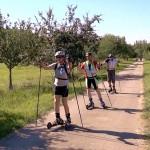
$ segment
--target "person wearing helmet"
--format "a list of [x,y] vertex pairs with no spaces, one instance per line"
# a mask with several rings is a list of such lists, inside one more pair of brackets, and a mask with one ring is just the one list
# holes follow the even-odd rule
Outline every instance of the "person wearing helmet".
[[99,66],[97,62],[98,61],[93,61],[92,58],[92,54],[91,52],[87,52],[86,55],[87,61],[83,62],[79,68],[77,69],[82,70],[84,70],[85,74],[85,82],[87,90],[87,92],[89,100],[89,104],[87,105],[87,109],[95,107],[94,106],[94,104],[91,93],[91,86],[92,84],[98,96],[101,106],[105,109],[106,107],[104,101],[103,102],[101,94],[98,88],[97,69],[98,71]]
[[115,82],[115,67],[118,66],[118,62],[116,60],[113,56],[112,54],[109,54],[107,58],[101,65],[106,64],[107,66],[107,78],[109,86],[109,88],[110,88],[108,92],[111,93],[116,93]]
[[66,62],[65,57],[65,52],[63,51],[57,51],[55,54],[55,56],[56,62],[53,63],[49,65],[47,65],[42,61],[40,61],[40,64],[43,69],[44,67],[44,70],[49,70],[53,69],[55,74],[54,87],[54,107],[56,118],[57,119],[53,122],[54,126],[56,124],[61,124],[63,120],[61,119],[60,114],[60,107],[59,109],[60,103],[60,98],[62,98],[62,103],[64,107],[65,112],[68,123],[71,123],[71,120],[69,108],[67,101],[68,94],[69,90],[68,88],[69,84],[69,75],[72,68],[72,63],[70,62]]

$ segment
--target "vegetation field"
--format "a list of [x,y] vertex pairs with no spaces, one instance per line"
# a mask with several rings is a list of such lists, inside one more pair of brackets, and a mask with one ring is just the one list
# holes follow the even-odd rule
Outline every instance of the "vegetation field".
[[[16,129],[22,128],[27,123],[35,121],[37,112],[38,89],[39,85],[39,80],[40,70],[38,67],[34,66],[19,66],[12,69],[12,75],[14,90],[9,90],[8,85],[9,87],[8,78],[8,71],[7,67],[3,64],[1,62],[0,67],[0,138],[1,138],[12,132]],[[48,111],[52,109],[53,109],[53,82],[54,80],[53,71],[49,71],[43,70],[41,72],[41,81],[39,111],[39,117],[44,114]],[[77,93],[78,94],[82,94],[82,92],[79,81],[81,81],[83,88],[85,91],[85,86],[84,82],[83,73],[77,73],[77,72],[75,68],[73,72],[74,74],[74,82]],[[124,61],[122,60],[117,70],[121,70],[126,67],[130,64],[134,62],[132,61]],[[74,95],[74,90],[72,82],[73,81],[72,79],[69,88],[69,99],[70,99],[75,96]],[[101,73],[99,71],[99,77],[101,80],[100,75],[101,75],[103,80],[106,80],[106,70],[104,67]]]
[[145,134],[146,136],[148,146],[148,150],[150,149],[150,61],[145,61],[144,64],[144,89],[145,93],[144,106],[145,107],[144,110],[144,116],[146,120]]

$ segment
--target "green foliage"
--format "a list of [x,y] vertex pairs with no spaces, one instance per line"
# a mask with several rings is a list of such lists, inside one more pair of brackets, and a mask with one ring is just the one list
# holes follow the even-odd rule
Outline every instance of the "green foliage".
[[143,57],[144,59],[144,54],[146,57],[147,53],[147,48],[148,46],[147,41],[143,40],[144,41],[135,41],[137,42],[133,45],[134,51],[135,49],[136,56],[142,60]]
[[14,25],[12,25],[12,23],[8,21],[10,19],[6,18],[7,19],[3,18],[2,21],[2,25],[0,35],[0,60],[4,63],[5,63],[7,67],[9,70],[9,88],[12,89],[13,89],[12,78],[12,73],[11,69],[18,65],[27,61],[28,63],[34,60],[39,55],[41,48],[44,48],[45,41],[43,37],[41,36],[39,37],[35,30],[33,33],[32,22],[31,24],[30,20],[26,22],[24,21],[19,22],[19,21],[14,23]]
[[76,18],[75,16],[75,12],[77,8],[77,6],[73,7],[72,5],[68,7],[68,11],[66,12],[65,19],[63,19],[62,23],[58,24],[54,17],[54,15],[52,9],[51,10],[50,8],[45,17],[43,13],[39,12],[40,20],[40,22],[37,18],[38,25],[39,23],[39,28],[41,28],[41,34],[47,37],[48,42],[49,52],[52,54],[48,57],[51,57],[55,52],[59,50],[63,50],[70,54],[72,58],[73,62],[75,66],[79,63],[77,62],[85,59],[85,51],[94,51],[94,52],[98,51],[99,43],[98,37],[94,30],[94,27],[91,26],[97,21],[98,22],[102,21],[101,20],[101,15],[96,15],[94,16],[90,19],[87,13],[86,16],[83,16],[83,20],[84,22],[82,23],[80,18]]
[[150,147],[150,141],[149,143],[150,139],[150,68],[149,70],[150,66],[150,61],[145,61],[144,64],[144,98],[145,96],[144,101],[144,116],[146,120],[146,126],[145,131],[146,137],[145,135],[147,142],[149,149]]
[[114,56],[126,59],[127,58],[131,58],[135,57],[135,54],[131,46],[132,45],[128,45],[125,40],[125,37],[122,37],[116,36],[109,34],[107,34],[103,36],[100,40],[98,55],[99,59],[103,59],[107,57],[109,53],[113,54]]
[[144,51],[143,56],[145,60],[150,60],[150,43],[147,44],[147,49]]

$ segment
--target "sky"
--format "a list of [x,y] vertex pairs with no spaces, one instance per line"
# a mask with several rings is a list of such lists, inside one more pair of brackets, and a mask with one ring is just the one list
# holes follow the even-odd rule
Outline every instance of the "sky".
[[10,14],[10,18],[12,22],[14,22],[18,20],[28,20],[28,18],[31,18],[31,21],[35,21],[35,17],[33,16],[38,16],[38,11],[45,13],[47,12],[50,7],[51,9],[52,7],[55,18],[60,22],[64,17],[65,19],[65,14],[67,11],[67,6],[70,5],[76,6],[77,5],[75,16],[76,17],[82,18],[87,12],[91,18],[95,15],[97,15],[101,14],[102,16],[103,21],[100,22],[100,24],[96,23],[95,26],[96,33],[100,36],[104,36],[106,34],[112,34],[116,36],[125,37],[128,44],[133,44],[137,40],[145,40],[150,43],[150,0],[0,0],[0,10],[5,18],[7,14]]

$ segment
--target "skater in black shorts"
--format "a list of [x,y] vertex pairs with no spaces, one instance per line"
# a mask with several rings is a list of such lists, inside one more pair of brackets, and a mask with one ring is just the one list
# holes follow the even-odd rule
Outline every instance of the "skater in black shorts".
[[92,84],[98,96],[100,103],[103,108],[105,108],[105,104],[103,100],[102,101],[102,97],[99,89],[98,88],[97,69],[98,71],[99,66],[97,62],[98,61],[93,61],[92,58],[92,53],[90,52],[88,52],[86,53],[87,61],[83,62],[81,66],[77,68],[80,70],[84,70],[85,74],[85,82],[87,90],[87,92],[89,99],[89,105],[88,103],[87,107],[90,108],[94,107],[94,104],[91,93],[91,86]]
[[41,61],[40,60],[40,64],[45,70],[49,70],[53,69],[55,73],[54,88],[54,107],[56,118],[56,120],[52,123],[55,124],[60,124],[63,120],[61,119],[60,112],[60,100],[62,97],[62,103],[64,107],[65,112],[67,121],[70,123],[71,123],[71,120],[69,108],[67,101],[68,94],[69,90],[68,88],[69,84],[69,75],[71,71],[72,67],[72,63],[70,62],[66,62],[65,56],[65,52],[63,51],[59,51],[55,53],[55,56],[56,62],[49,65],[45,65],[45,63]]

